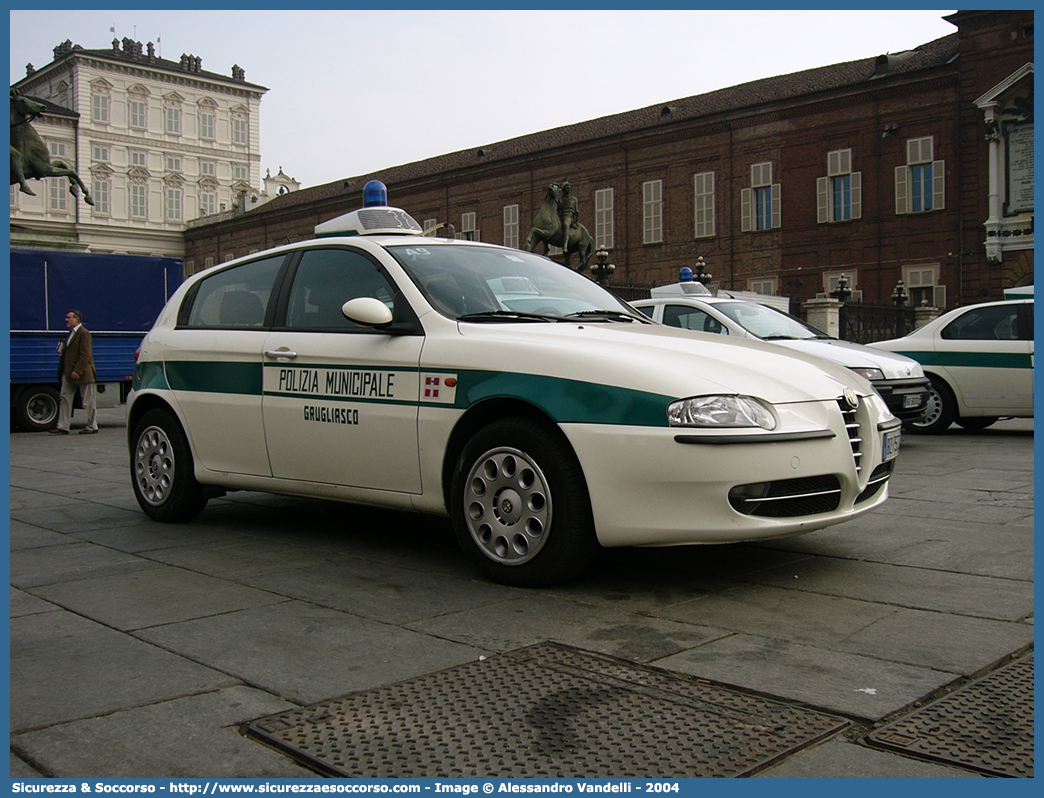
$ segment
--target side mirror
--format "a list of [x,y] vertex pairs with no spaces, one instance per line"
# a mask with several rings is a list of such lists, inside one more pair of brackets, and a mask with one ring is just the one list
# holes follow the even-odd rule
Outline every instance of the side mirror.
[[361,297],[347,301],[343,304],[341,309],[344,316],[353,322],[364,325],[378,328],[390,325],[393,321],[393,312],[381,301],[372,297]]

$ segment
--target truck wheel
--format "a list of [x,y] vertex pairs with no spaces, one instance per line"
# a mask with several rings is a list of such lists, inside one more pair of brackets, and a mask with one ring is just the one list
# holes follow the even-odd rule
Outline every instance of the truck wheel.
[[16,420],[21,427],[29,431],[43,431],[54,427],[57,421],[59,410],[59,392],[51,386],[29,386],[22,390],[18,397],[16,408]]
[[132,439],[131,460],[131,475],[137,500],[145,514],[154,520],[164,522],[188,521],[198,515],[206,505],[207,499],[194,475],[193,458],[185,435],[178,421],[169,411],[157,408],[146,412],[136,426]]
[[582,470],[571,447],[556,429],[529,419],[517,418],[497,421],[480,430],[466,445],[454,469],[451,487],[451,512],[458,541],[478,568],[494,581],[522,587],[539,587],[571,578],[585,566],[597,548],[589,496]]

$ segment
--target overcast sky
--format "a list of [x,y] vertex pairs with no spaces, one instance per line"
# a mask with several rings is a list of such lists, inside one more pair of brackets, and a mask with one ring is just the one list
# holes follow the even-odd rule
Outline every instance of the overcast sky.
[[27,62],[40,69],[53,60],[53,48],[67,39],[88,49],[109,49],[113,37],[156,42],[161,57],[176,61],[185,53],[201,57],[203,70],[230,76],[233,63],[244,68],[246,81],[268,87],[261,104],[261,174],[283,170],[307,187],[543,130],[702,93],[766,77],[909,49],[957,31],[942,18],[948,10],[797,11],[621,10],[515,11],[354,11],[128,11],[11,11],[11,83],[24,77]]

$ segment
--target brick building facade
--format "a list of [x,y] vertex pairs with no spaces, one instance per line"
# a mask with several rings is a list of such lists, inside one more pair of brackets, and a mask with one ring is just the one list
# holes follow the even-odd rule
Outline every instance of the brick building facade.
[[387,183],[392,204],[406,209],[425,226],[453,224],[457,236],[521,247],[549,183],[569,178],[580,204],[580,219],[617,265],[613,283],[674,282],[679,269],[702,257],[717,287],[773,293],[804,301],[834,289],[841,275],[865,302],[887,302],[900,279],[916,300],[947,307],[999,297],[1004,288],[1033,282],[1032,172],[1033,11],[963,11],[947,17],[958,31],[910,51],[828,66],[759,81],[303,189],[231,221],[195,226],[186,232],[186,271],[191,272],[252,252],[311,237],[316,224],[360,206],[362,186],[372,178]]

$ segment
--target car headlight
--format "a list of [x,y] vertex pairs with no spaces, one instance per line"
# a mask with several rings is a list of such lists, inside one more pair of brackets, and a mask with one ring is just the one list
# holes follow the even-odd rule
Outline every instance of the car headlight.
[[667,408],[669,425],[673,427],[710,427],[743,428],[757,427],[767,430],[773,430],[776,426],[775,416],[766,404],[752,397],[732,395],[711,395],[687,398],[673,402]]
[[881,369],[862,367],[852,367],[851,370],[868,380],[872,381],[877,380],[882,380],[886,377]]

